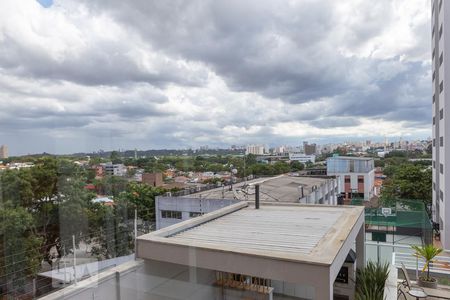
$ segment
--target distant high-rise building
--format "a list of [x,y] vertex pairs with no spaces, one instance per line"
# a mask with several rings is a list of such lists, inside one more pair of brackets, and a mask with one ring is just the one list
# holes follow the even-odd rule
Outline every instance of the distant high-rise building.
[[8,152],[8,147],[6,145],[2,145],[0,148],[0,159],[5,159],[9,157]]
[[[445,249],[450,249],[450,203],[448,203],[450,199],[450,147],[446,146],[450,141],[450,94],[448,91],[450,87],[450,30],[448,30],[450,23],[450,0],[432,0],[432,75],[433,89],[432,104],[433,124],[432,128],[433,140],[433,182],[432,186],[433,196],[433,206],[432,213],[434,222],[439,224],[442,244]],[[443,25],[448,22],[447,26]]]
[[307,155],[315,155],[317,150],[317,147],[315,143],[313,144],[308,144],[310,143],[306,142],[307,141],[303,142],[304,153]]
[[264,155],[265,153],[265,146],[263,145],[247,145],[246,150],[246,155],[250,154],[257,155]]

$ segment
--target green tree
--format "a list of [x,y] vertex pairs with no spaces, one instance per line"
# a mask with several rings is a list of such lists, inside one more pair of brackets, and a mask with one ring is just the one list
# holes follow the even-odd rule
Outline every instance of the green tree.
[[7,170],[1,174],[0,185],[0,196],[3,203],[8,203],[13,206],[30,207],[33,205],[33,198],[34,198],[32,185],[33,179],[29,170]]
[[283,161],[277,161],[273,166],[273,173],[274,175],[283,174],[288,172],[291,170],[290,165]]
[[383,167],[381,168],[385,167],[386,163],[385,163],[384,159],[376,159],[374,162],[375,167]]
[[25,209],[21,207],[14,208],[10,207],[0,209],[0,276],[0,282],[5,285],[10,289],[16,290],[20,290],[24,285],[28,276],[35,277],[41,266],[42,257],[39,248],[43,240],[33,234],[33,219],[30,213]]
[[106,206],[98,203],[94,203],[89,210],[88,215],[90,227],[90,233],[87,242],[92,245],[92,254],[101,259],[106,259],[131,254],[134,247],[133,240],[133,233],[132,220],[129,216],[129,209],[127,203],[119,199],[114,206]]
[[113,164],[119,164],[123,162],[121,157],[120,156],[119,152],[115,151],[112,151],[110,155],[110,159]]
[[93,181],[96,186],[100,194],[107,195],[115,197],[118,197],[121,192],[125,191],[128,183],[128,181],[124,178],[116,176],[105,176],[105,177],[99,180]]
[[290,164],[291,171],[295,171],[294,172],[303,170],[305,168],[304,164],[300,163],[302,162],[296,161],[292,161]]
[[167,191],[162,188],[149,186],[150,185],[131,182],[127,187],[126,191],[120,195],[119,199],[122,203],[126,203],[130,207],[134,206],[137,209],[139,218],[145,221],[154,222],[155,220],[155,197],[163,194]]
[[386,180],[383,186],[382,193],[382,201],[386,201],[394,199],[406,199],[421,200],[427,205],[431,204],[432,194],[432,174],[430,169],[411,164],[406,164],[394,168],[391,177]]

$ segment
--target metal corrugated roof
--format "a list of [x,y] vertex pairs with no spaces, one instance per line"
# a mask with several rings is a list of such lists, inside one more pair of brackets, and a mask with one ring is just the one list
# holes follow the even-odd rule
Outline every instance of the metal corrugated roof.
[[310,207],[281,207],[275,206],[262,209],[243,209],[191,228],[166,238],[181,243],[201,243],[205,245],[218,245],[238,248],[244,250],[258,250],[283,253],[296,253],[309,254],[317,245],[322,238],[334,227],[345,210],[335,207],[328,209],[324,207],[320,209]]
[[[255,179],[247,182],[247,183],[242,182],[233,185],[233,191],[230,191],[229,186],[209,190],[184,196],[186,198],[202,198],[219,199],[223,198],[228,199],[235,199],[246,201],[254,199],[254,184],[259,183],[260,185],[260,198],[261,202],[284,202],[297,203],[301,194],[300,187],[304,188],[303,192],[305,197],[312,192],[312,189],[315,185],[319,187],[330,179],[325,177],[301,176],[300,177],[294,176],[282,175],[280,176]],[[247,195],[242,191],[246,191]]]

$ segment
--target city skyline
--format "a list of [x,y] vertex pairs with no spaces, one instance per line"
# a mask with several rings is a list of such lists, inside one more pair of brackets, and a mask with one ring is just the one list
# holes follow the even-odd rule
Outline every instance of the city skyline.
[[9,145],[11,155],[34,153],[65,153],[90,152],[96,149],[153,149],[199,147],[206,144],[216,147],[237,144],[265,143],[273,145],[292,144],[302,139],[322,144],[351,138],[381,140],[386,136],[410,139],[431,137],[431,51],[429,45],[431,37],[431,17],[428,0],[402,1],[315,1],[281,2],[261,1],[245,4],[234,1],[177,1],[169,5],[161,2],[135,1],[131,3],[110,0],[106,6],[100,1],[36,1],[7,1],[0,3],[0,95],[1,143]]
[[[94,149],[86,152],[77,152],[55,153],[48,152],[34,153],[30,152],[26,153],[13,153],[10,157],[18,157],[32,155],[48,154],[51,155],[65,155],[88,154],[93,154],[105,152],[107,153],[116,151],[120,153],[123,152],[132,152],[136,151],[140,152],[153,151],[203,151],[226,150],[236,150],[245,151],[248,146],[260,146],[265,147],[266,151],[278,151],[283,148],[286,153],[291,152],[304,151],[304,142],[307,142],[311,145],[317,146],[317,150],[321,152],[325,146],[327,151],[334,151],[339,147],[364,147],[376,149],[379,149],[386,145],[388,151],[394,151],[399,149],[406,150],[411,147],[420,146],[426,147],[425,146],[432,143],[431,137],[424,139],[413,139],[409,140],[401,137],[400,138],[392,139],[385,138],[384,140],[356,139],[351,139],[321,143],[314,140],[304,141],[288,144],[274,144],[256,143],[238,144],[217,146],[205,144],[194,147],[190,146],[175,148],[126,148],[122,147],[116,148]],[[7,152],[10,153],[10,150],[7,145],[0,145],[7,147]]]

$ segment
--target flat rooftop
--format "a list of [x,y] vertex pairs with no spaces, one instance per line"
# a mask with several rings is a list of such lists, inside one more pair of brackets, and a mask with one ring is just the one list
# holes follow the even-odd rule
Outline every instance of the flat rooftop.
[[328,159],[326,160],[331,159],[348,160],[358,160],[367,161],[374,160],[374,158],[372,157],[365,157],[347,156],[335,156],[333,157],[326,158]]
[[144,247],[154,243],[171,247],[181,246],[207,250],[241,254],[299,262],[309,264],[331,265],[351,233],[357,227],[362,226],[364,215],[364,207],[287,204],[264,204],[257,210],[245,202],[235,204],[203,216],[180,223],[138,238],[138,256],[144,258],[149,254],[150,258],[157,253]]
[[233,190],[230,190],[230,186],[221,187],[205,191],[184,196],[186,198],[199,198],[222,199],[236,199],[244,201],[254,200],[255,191],[254,187],[255,183],[260,185],[260,201],[265,202],[278,202],[297,203],[301,193],[300,187],[303,187],[303,195],[306,196],[310,194],[315,186],[318,187],[327,182],[331,177],[298,176],[281,175],[275,177],[261,178],[245,182],[238,183],[233,185]]

